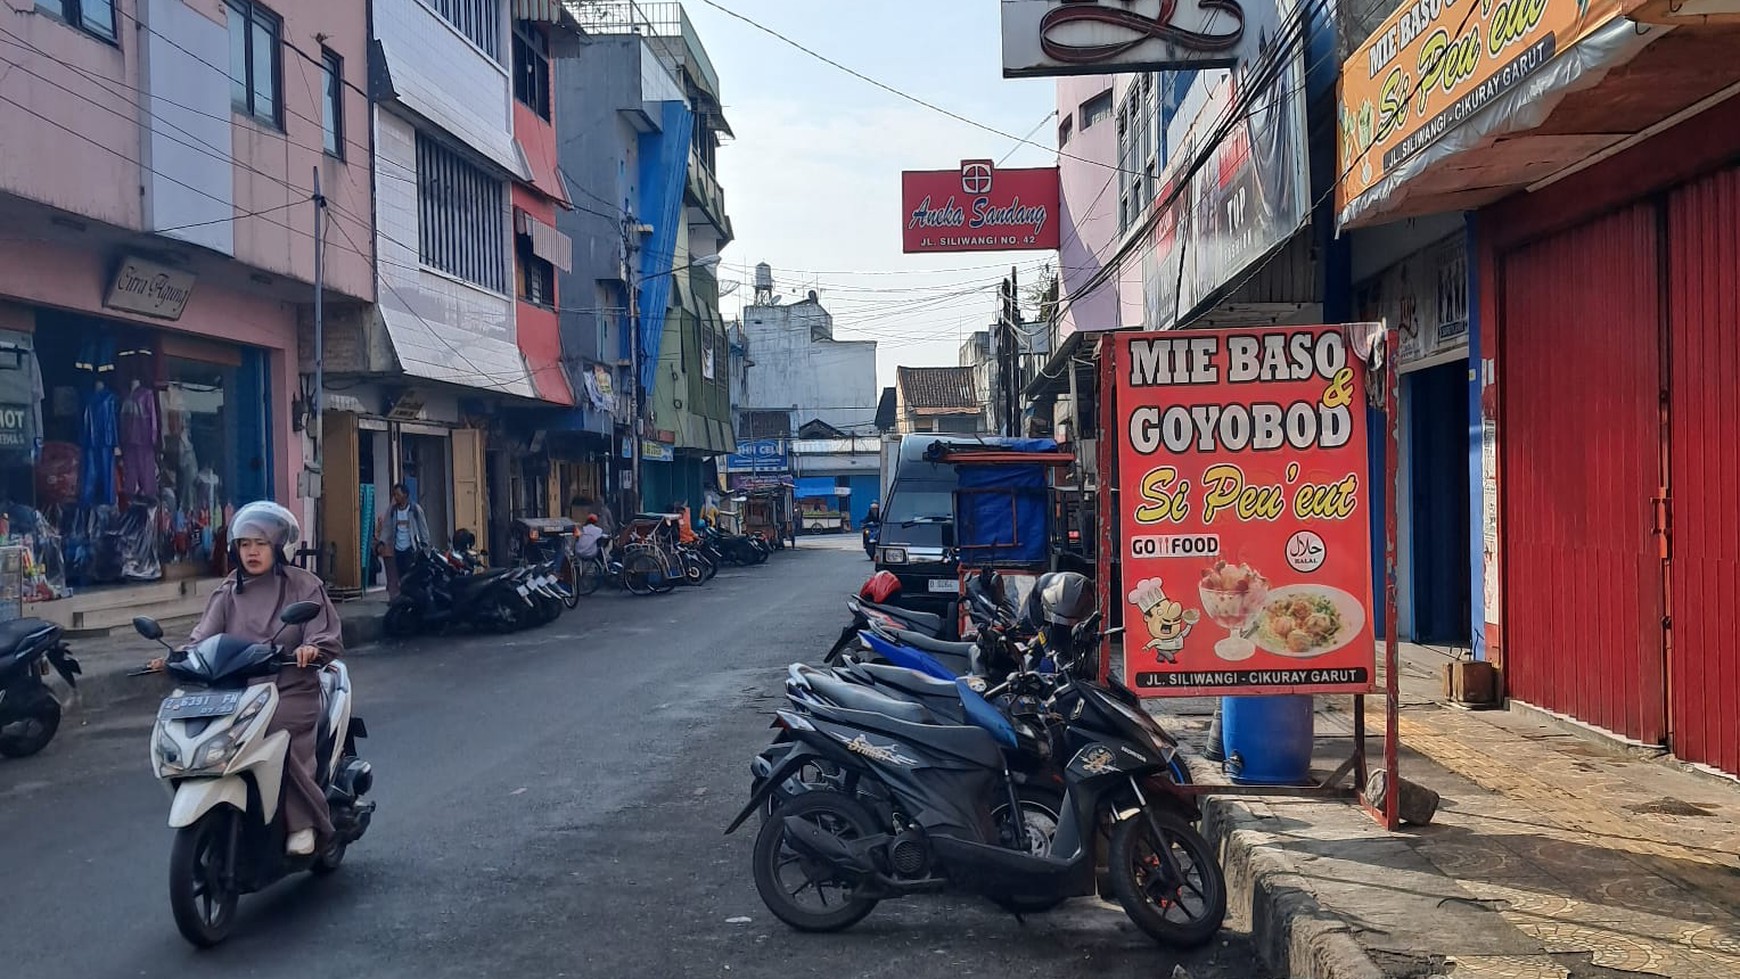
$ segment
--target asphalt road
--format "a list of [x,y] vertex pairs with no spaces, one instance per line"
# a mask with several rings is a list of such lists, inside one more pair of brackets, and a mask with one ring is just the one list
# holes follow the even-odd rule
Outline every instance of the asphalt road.
[[1090,970],[1101,977],[1170,976],[1179,962],[1197,979],[1263,977],[1236,922],[1211,948],[1182,958],[1146,942],[1115,911],[1081,900],[1023,924],[980,901],[937,897],[886,903],[850,932],[824,936],[796,934],[771,917],[755,894],[747,862],[752,833],[720,834],[747,792],[747,762],[760,747],[785,663],[821,655],[843,622],[842,596],[861,582],[869,566],[848,540],[805,543],[755,569],[728,569],[707,587],[646,599],[600,594],[542,630],[510,636],[437,640],[373,649],[351,659],[359,706],[373,737],[362,745],[376,772],[376,821],[337,875],[322,881],[300,875],[243,900],[237,933],[220,949],[196,952],[177,935],[167,907],[167,798],[145,763],[151,701],[71,718],[61,737],[37,758],[0,763],[0,920],[7,927],[0,974],[17,979],[107,979],[111,977],[527,977],[1066,976]]

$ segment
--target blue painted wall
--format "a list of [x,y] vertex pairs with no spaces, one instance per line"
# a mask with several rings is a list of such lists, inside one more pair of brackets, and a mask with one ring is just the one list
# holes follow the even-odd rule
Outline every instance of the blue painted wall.
[[851,492],[849,503],[853,528],[861,528],[866,514],[871,504],[879,501],[881,489],[879,474],[868,474],[850,476],[848,485]]

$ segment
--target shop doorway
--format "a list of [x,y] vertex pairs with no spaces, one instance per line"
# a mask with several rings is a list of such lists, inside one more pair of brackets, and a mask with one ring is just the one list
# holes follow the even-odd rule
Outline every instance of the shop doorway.
[[1471,598],[1470,563],[1471,547],[1468,451],[1468,398],[1467,361],[1460,360],[1410,373],[1404,377],[1410,410],[1407,417],[1410,467],[1410,546],[1413,636],[1416,642],[1441,645],[1467,646],[1470,642]]
[[449,458],[449,439],[443,436],[405,433],[401,437],[401,479],[409,489],[411,498],[421,505],[428,521],[433,546],[446,549],[453,525],[449,485],[451,469]]

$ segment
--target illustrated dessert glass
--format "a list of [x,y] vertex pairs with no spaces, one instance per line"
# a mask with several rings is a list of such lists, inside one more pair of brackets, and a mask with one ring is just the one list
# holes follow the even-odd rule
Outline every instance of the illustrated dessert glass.
[[1229,631],[1228,637],[1218,641],[1214,648],[1217,656],[1226,661],[1240,661],[1252,657],[1256,648],[1254,643],[1242,634],[1256,613],[1262,608],[1270,589],[1268,580],[1244,564],[1230,565],[1224,561],[1217,561],[1214,566],[1203,571],[1199,584],[1199,594],[1205,614],[1217,625]]

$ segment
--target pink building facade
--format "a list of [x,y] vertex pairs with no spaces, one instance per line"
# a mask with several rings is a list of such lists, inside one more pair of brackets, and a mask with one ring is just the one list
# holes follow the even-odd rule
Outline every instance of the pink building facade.
[[[10,39],[0,49],[0,309],[0,502],[2,543],[28,543],[38,567],[31,597],[43,600],[90,587],[199,579],[224,570],[224,515],[251,499],[273,499],[311,517],[305,429],[315,254],[315,173],[319,174],[327,222],[324,273],[328,311],[365,308],[374,300],[367,5],[349,0],[279,0],[277,6],[245,0],[0,0]],[[123,546],[106,545],[119,527]]]

